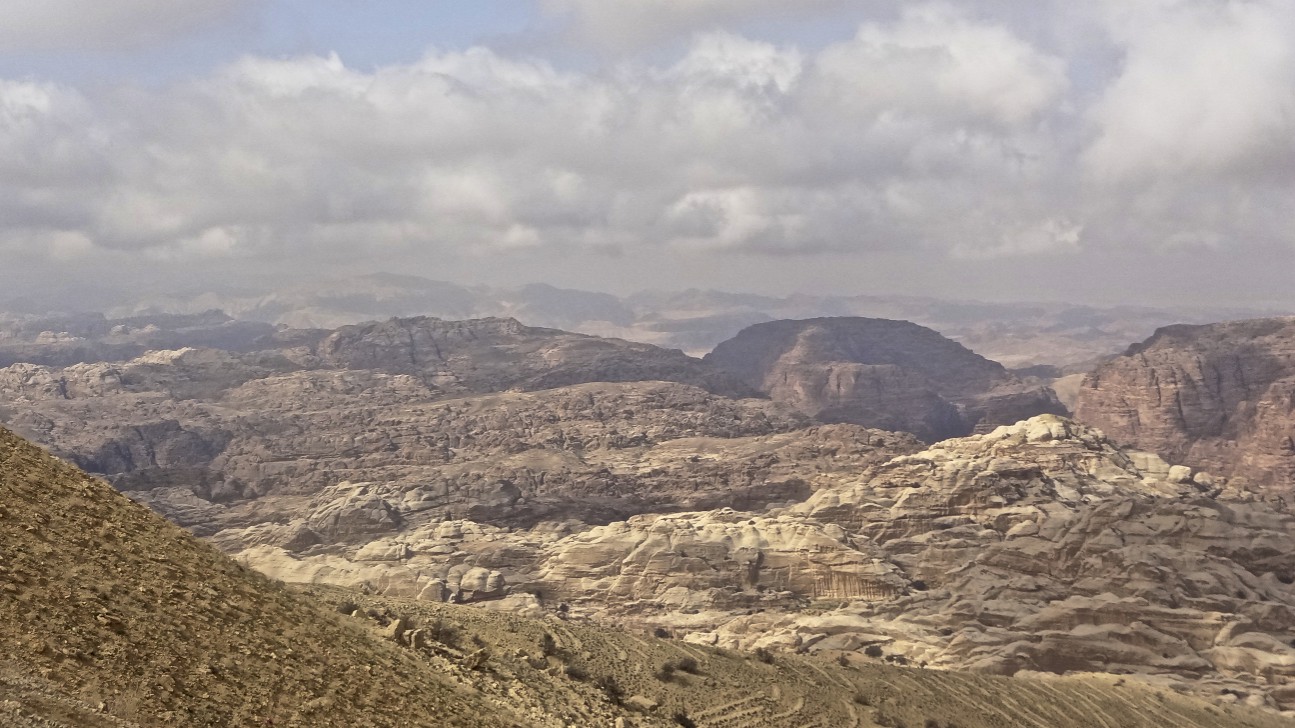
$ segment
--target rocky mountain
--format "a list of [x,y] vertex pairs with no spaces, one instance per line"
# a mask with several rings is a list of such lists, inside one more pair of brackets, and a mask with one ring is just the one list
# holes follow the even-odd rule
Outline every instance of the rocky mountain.
[[1295,709],[1295,564],[1295,517],[1259,501],[1215,493],[1207,477],[1149,454],[1121,449],[1094,431],[1057,417],[1046,416],[900,457],[815,492],[802,504],[758,514],[726,510],[633,518],[573,535],[547,547],[539,581],[576,609],[589,609],[605,620],[660,620],[698,643],[748,647],[777,646],[813,651],[864,650],[871,646],[910,663],[1009,674],[1025,671],[1131,673],[1184,682],[1205,695],[1229,689],[1286,710]]
[[1295,711],[1295,574],[1288,556],[1295,547],[1295,518],[1265,502],[1211,486],[1208,475],[1115,445],[1097,432],[1053,415],[1040,418],[830,475],[802,502],[760,509],[646,513],[607,525],[516,530],[460,519],[401,529],[344,550],[257,542],[258,530],[224,532],[222,545],[254,568],[290,582],[336,584],[425,601],[478,602],[522,614],[541,614],[558,608],[573,619],[664,630],[695,644],[883,657],[897,663],[1002,674],[1107,672],[1212,698],[1223,696],[1271,708]]
[[745,383],[820,421],[856,423],[871,427],[911,432],[928,441],[968,434],[977,426],[1007,424],[1041,413],[1063,413],[1065,409],[1049,389],[1017,379],[1000,365],[931,330],[905,321],[848,317],[758,323],[721,343],[704,360],[736,375]]
[[1173,463],[1183,463],[1231,479],[1236,486],[1247,484],[1260,492],[1289,500],[1295,493],[1295,317],[1228,322],[1203,326],[1173,326],[1158,330],[1156,334],[1088,374],[1078,392],[1076,417],[1101,428],[1113,438],[1158,453]]
[[22,728],[138,728],[142,726],[532,726],[546,728],[575,725],[642,726],[952,726],[987,728],[1008,722],[1070,728],[1099,725],[1276,728],[1286,722],[1271,714],[1233,705],[1218,707],[1169,691],[1099,676],[1006,678],[897,667],[863,656],[842,653],[836,661],[791,654],[747,654],[582,623],[570,618],[529,619],[496,611],[322,589],[293,590],[246,570],[110,489],[0,429],[0,591],[0,725]]
[[[456,322],[419,318],[320,330],[277,330],[249,351],[202,349],[156,351],[125,361],[54,366],[19,363],[0,370],[0,418],[264,574],[291,583],[345,588],[368,595],[356,621],[402,638],[400,610],[432,616],[457,603],[492,612],[502,625],[486,646],[441,648],[406,634],[403,645],[494,702],[539,693],[564,697],[525,703],[523,723],[560,726],[563,715],[669,721],[673,710],[700,712],[698,695],[652,675],[659,665],[625,671],[606,656],[559,664],[521,654],[510,636],[534,619],[622,627],[684,638],[664,652],[618,642],[614,654],[715,656],[731,679],[708,674],[698,682],[725,695],[750,694],[764,662],[740,668],[726,649],[771,649],[776,664],[798,651],[845,662],[809,663],[784,677],[890,663],[1003,675],[1119,673],[1138,691],[1147,686],[1270,710],[1295,710],[1295,606],[1289,560],[1294,522],[1281,506],[1147,453],[1123,449],[1093,430],[1050,415],[924,448],[915,437],[849,423],[827,424],[775,399],[733,398],[752,386],[678,352],[525,326],[503,319]],[[903,369],[963,416],[1036,388],[931,331],[903,322],[867,322],[844,333],[793,322],[790,347],[826,353],[872,377]],[[823,724],[862,724],[882,714],[800,686],[750,708],[770,725],[805,725],[795,701],[828,701]],[[593,684],[571,694],[566,664],[608,672],[658,707],[623,713]],[[482,678],[476,650],[513,654]],[[745,724],[720,703],[699,724]],[[755,369],[765,361],[756,346],[733,359]],[[859,688],[852,672],[834,683]]]
[[[528,324],[638,341],[701,355],[747,326],[772,320],[848,316],[910,320],[932,329],[1012,368],[1033,365],[1088,368],[1096,360],[1119,353],[1129,342],[1142,339],[1159,327],[1179,323],[1201,323],[1285,312],[1218,308],[1097,307],[1045,302],[995,303],[881,295],[807,295],[775,296],[705,290],[649,291],[622,297],[539,284],[512,288],[461,285],[412,276],[381,273],[257,290],[235,289],[146,297],[135,291],[117,292],[110,315],[117,317],[180,313],[193,314],[218,308],[236,319],[302,328],[333,328],[369,320],[426,315],[448,319],[514,317]],[[61,308],[79,292],[50,292],[46,307]]]

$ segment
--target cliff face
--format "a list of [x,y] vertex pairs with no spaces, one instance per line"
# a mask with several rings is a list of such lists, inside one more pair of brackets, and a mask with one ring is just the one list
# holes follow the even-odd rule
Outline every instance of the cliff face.
[[977,425],[1009,424],[1042,413],[1064,413],[1064,408],[1049,389],[1022,383],[1001,366],[924,327],[904,321],[843,317],[771,322],[752,326],[717,347],[704,361],[736,374],[747,384],[811,416],[830,422],[847,422],[878,428],[911,432],[928,441],[969,434]]
[[1274,495],[1291,495],[1295,480],[1295,318],[1274,318],[1206,325],[1168,327],[1087,375],[1078,394],[1076,418],[1101,428],[1114,439],[1160,454],[1171,461],[1202,468]]

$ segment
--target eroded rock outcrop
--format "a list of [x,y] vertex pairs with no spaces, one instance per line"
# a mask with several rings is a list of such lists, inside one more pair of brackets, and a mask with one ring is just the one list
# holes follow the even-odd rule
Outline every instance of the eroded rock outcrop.
[[[1226,686],[1268,696],[1269,704],[1295,707],[1286,685],[1295,681],[1295,575],[1289,555],[1295,551],[1295,519],[1260,500],[1213,496],[1205,477],[1146,453],[1121,449],[1094,430],[1056,416],[1042,416],[986,434],[946,441],[922,452],[899,457],[813,494],[805,503],[759,515],[722,512],[638,518],[569,537],[548,546],[545,576],[557,584],[580,584],[587,592],[565,595],[601,619],[641,619],[670,625],[697,641],[747,647],[765,645],[820,650],[860,650],[871,644],[910,662],[1004,673],[1090,671],[1152,674],[1188,681],[1203,692]],[[742,566],[762,562],[794,568],[758,573]]]
[[928,329],[909,322],[851,317],[765,322],[747,328],[706,356],[704,360],[737,375],[748,384],[813,417],[827,422],[848,422],[885,429],[911,432],[928,441],[968,434],[978,426],[1008,424],[1041,413],[1064,413],[1064,408],[1049,389],[1020,382],[1003,367]]
[[1261,491],[1288,500],[1295,492],[1295,316],[1194,326],[1173,326],[1160,329],[1155,335],[1087,375],[1077,397],[1076,417],[1100,428],[1113,438],[1159,454],[1170,461],[1208,470],[1213,474],[1237,479]]

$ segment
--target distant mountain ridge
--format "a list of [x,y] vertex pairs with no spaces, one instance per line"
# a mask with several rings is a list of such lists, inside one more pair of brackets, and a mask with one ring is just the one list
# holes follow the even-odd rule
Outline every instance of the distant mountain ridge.
[[117,295],[120,303],[105,312],[112,318],[221,310],[238,320],[304,328],[331,328],[370,320],[425,315],[448,319],[514,317],[526,324],[635,340],[702,355],[747,326],[764,321],[839,316],[855,316],[908,320],[933,329],[1008,367],[1036,364],[1075,365],[1118,353],[1131,341],[1143,339],[1158,327],[1179,323],[1200,323],[1272,315],[1281,312],[1234,308],[1162,309],[1129,306],[1103,307],[1038,302],[992,303],[900,296],[866,295],[803,295],[776,296],[701,290],[643,292],[623,297],[538,284],[512,288],[462,285],[412,276],[382,273],[260,290],[142,298],[130,292]]

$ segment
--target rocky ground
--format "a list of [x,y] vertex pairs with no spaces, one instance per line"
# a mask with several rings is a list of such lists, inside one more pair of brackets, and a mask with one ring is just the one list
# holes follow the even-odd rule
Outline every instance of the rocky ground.
[[[1005,675],[1104,673],[1145,685],[1271,710],[1295,710],[1295,606],[1291,515],[1229,481],[1120,446],[1100,433],[1052,415],[927,447],[911,435],[820,421],[784,401],[738,397],[753,390],[739,377],[677,353],[493,320],[464,322],[411,319],[325,331],[279,330],[247,351],[192,348],[64,367],[21,363],[0,370],[0,418],[260,571],[287,582],[344,587],[424,610],[465,602],[494,613],[658,631],[709,649],[766,649],[789,653]],[[936,352],[958,351],[962,365],[943,363],[919,346],[920,373],[961,416],[1005,386],[1017,395],[1032,385],[928,331]],[[848,337],[853,363],[868,366],[866,338]]]
[[1172,691],[1100,676],[1008,679],[890,666],[858,654],[831,660],[780,653],[740,653],[589,624],[555,614],[535,619],[494,611],[320,589],[296,592],[246,569],[108,488],[0,428],[0,548],[6,556],[0,577],[0,725],[24,728],[133,728],[137,726],[540,726],[920,726],[979,728],[1006,724],[1057,727],[1101,725],[1277,728],[1287,722],[1244,706],[1213,706]]
[[1290,501],[1295,495],[1295,318],[1287,317],[1160,329],[1155,335],[1093,371],[1084,380],[1077,397],[1076,417],[1103,429],[1111,437],[1157,453],[1174,462],[1205,469],[1271,497]]

